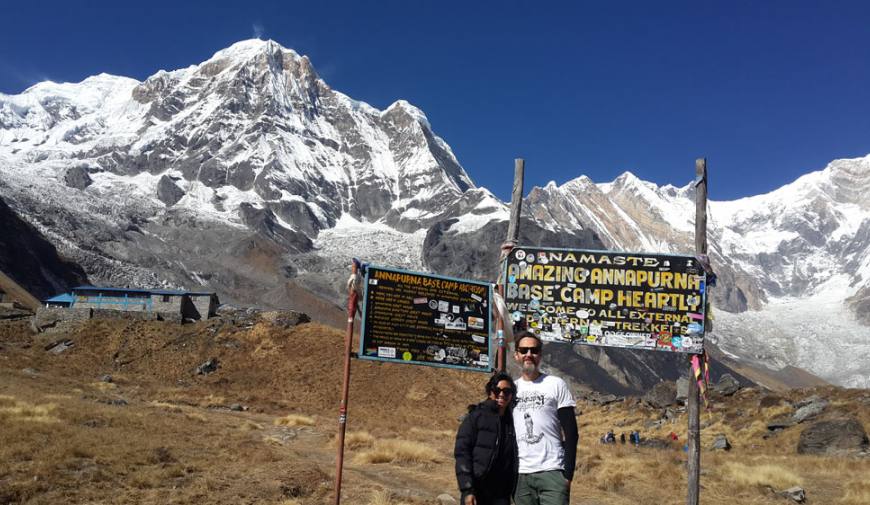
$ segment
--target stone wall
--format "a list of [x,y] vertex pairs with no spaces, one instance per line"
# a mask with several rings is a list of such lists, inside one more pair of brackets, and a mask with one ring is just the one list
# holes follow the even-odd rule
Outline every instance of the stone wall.
[[41,307],[33,317],[32,325],[34,332],[42,332],[60,326],[64,326],[71,323],[93,319],[100,320],[119,320],[160,321],[182,323],[181,313],[176,312],[161,312],[129,311],[109,309],[97,309],[77,307],[73,308],[57,307]]
[[151,296],[152,302],[152,311],[162,313],[175,313],[180,315],[182,311],[183,296],[179,295],[168,295],[154,294]]
[[138,311],[132,311],[113,309],[92,309],[92,314],[91,318],[100,320],[111,319],[137,320],[148,321],[158,320],[158,314],[154,312]]
[[106,296],[101,297],[93,296],[76,296],[75,303],[75,308],[106,309],[128,311],[145,311],[149,310],[149,298],[145,297],[128,297],[118,296],[114,297]]
[[61,324],[69,323],[91,319],[92,315],[92,309],[88,308],[43,307],[36,310],[36,313],[33,318],[32,325],[34,331],[41,332]]

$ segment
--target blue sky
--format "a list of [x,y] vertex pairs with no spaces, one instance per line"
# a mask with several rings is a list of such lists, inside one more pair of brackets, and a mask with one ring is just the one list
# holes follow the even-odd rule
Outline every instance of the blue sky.
[[653,183],[682,185],[694,178],[694,158],[708,157],[711,199],[723,200],[767,192],[838,159],[870,154],[870,2],[734,1],[642,2],[458,2],[442,1],[328,2],[115,2],[2,2],[1,11],[10,14],[0,33],[0,93],[18,93],[39,80],[74,81],[102,72],[143,79],[160,69],[174,69],[201,62],[235,41],[254,37],[269,38],[310,56],[319,73],[333,88],[381,109],[403,98],[425,110],[437,134],[445,138],[475,182],[508,200],[515,156],[526,158],[526,189],[553,180],[560,184],[583,174],[603,183],[628,170]]

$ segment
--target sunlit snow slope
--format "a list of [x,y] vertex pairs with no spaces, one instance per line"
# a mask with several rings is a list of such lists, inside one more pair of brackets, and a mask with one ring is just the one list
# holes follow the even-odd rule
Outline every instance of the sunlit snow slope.
[[[339,303],[350,257],[414,270],[437,265],[440,273],[460,264],[465,272],[484,272],[470,265],[498,247],[508,209],[487,190],[476,187],[445,141],[435,134],[423,111],[400,99],[382,111],[332,89],[318,75],[309,59],[272,41],[247,40],[220,51],[205,62],[182,69],[158,72],[144,81],[102,74],[77,83],[40,83],[16,95],[0,95],[0,198],[45,235],[63,254],[81,264],[93,282],[121,285],[209,287],[223,293],[224,299],[279,306],[293,305],[287,283],[297,283]],[[766,367],[798,366],[839,384],[870,387],[870,332],[870,157],[837,161],[771,193],[731,202],[709,202],[710,252],[720,283],[712,294],[717,317],[712,338],[725,352]],[[627,172],[605,184],[584,177],[531,190],[524,204],[524,228],[546,246],[554,239],[631,251],[692,253],[694,198],[692,187],[657,186]]]

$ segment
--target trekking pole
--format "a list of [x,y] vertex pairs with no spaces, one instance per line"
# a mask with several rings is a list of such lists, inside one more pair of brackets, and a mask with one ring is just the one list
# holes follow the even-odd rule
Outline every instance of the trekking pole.
[[340,505],[344,449],[347,415],[347,407],[349,391],[351,350],[355,315],[358,302],[358,294],[356,283],[359,265],[355,258],[352,265],[352,277],[348,283],[347,328],[345,339],[344,361],[342,394],[339,411],[339,428],[337,444],[337,455],[334,505]]

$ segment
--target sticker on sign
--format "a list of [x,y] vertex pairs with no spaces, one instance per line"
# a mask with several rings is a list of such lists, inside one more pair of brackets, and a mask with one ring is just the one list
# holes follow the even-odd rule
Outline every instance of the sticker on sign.
[[396,358],[396,349],[392,347],[378,347],[378,357],[387,358]]

